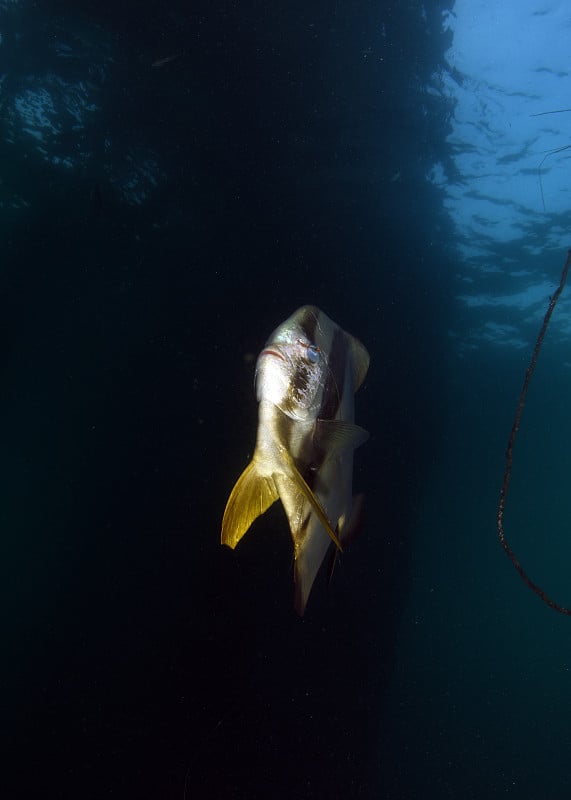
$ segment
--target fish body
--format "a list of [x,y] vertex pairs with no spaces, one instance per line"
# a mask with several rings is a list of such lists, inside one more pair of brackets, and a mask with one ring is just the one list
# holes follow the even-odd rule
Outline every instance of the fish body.
[[295,609],[303,615],[314,580],[331,544],[340,551],[356,526],[352,493],[353,451],[368,438],[367,432],[354,424],[354,394],[364,380],[369,364],[369,355],[361,343],[343,330],[315,306],[303,306],[272,333],[258,358],[256,366],[256,391],[259,408],[256,448],[252,460],[234,486],[224,512],[221,539],[222,543],[234,548],[257,517],[263,514],[279,497],[286,511],[294,546]]

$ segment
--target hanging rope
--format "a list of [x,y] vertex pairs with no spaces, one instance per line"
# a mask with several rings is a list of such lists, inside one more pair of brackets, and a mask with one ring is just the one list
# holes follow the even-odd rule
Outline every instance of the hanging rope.
[[552,313],[564,287],[571,264],[571,250],[569,250],[566,262],[563,269],[558,287],[551,299],[540,330],[525,377],[518,404],[506,451],[506,466],[500,494],[500,498],[497,516],[497,524],[499,540],[521,578],[549,607],[563,614],[571,616],[571,609],[560,605],[552,599],[536,584],[529,577],[523,569],[506,539],[503,527],[503,520],[506,498],[510,481],[513,457],[513,449],[516,436],[518,430],[529,385],[536,366],[539,353]]

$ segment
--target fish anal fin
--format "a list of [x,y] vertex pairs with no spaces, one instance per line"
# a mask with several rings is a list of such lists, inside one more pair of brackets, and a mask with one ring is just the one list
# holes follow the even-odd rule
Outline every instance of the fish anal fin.
[[248,530],[255,519],[263,514],[278,498],[278,493],[274,481],[271,477],[260,475],[254,458],[242,473],[232,490],[226,506],[222,522],[221,543],[234,549],[238,543]]

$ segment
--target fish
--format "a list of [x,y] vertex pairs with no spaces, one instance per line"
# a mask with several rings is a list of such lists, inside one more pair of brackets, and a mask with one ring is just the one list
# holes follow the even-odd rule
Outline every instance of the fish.
[[272,333],[257,358],[255,373],[255,385],[258,404],[258,423],[256,444],[253,456],[231,491],[222,519],[221,543],[234,549],[256,520],[280,498],[288,519],[294,550],[294,608],[303,617],[314,581],[329,550],[334,547],[335,557],[352,538],[359,525],[362,497],[352,498],[353,451],[368,439],[369,433],[354,423],[354,396],[366,377],[370,361],[369,353],[360,341],[346,332],[315,306],[307,305],[298,309]]
[[151,67],[154,68],[159,68],[165,65],[174,61],[180,57],[181,53],[177,53],[172,55],[160,58],[152,62]]

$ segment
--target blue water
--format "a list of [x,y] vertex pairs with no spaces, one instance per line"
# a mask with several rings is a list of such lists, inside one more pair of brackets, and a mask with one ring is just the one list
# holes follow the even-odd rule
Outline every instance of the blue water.
[[[567,4],[506,3],[244,2],[84,4],[0,2],[0,125],[1,337],[3,618],[2,796],[177,798],[569,798],[571,620],[546,607],[520,580],[497,540],[496,520],[505,449],[535,339],[565,262],[569,242]],[[252,361],[274,328],[303,303],[315,303],[368,347],[370,372],[356,399],[356,417],[372,438],[355,456],[355,489],[367,497],[363,530],[336,567],[331,584],[320,574],[303,620],[292,609],[292,549],[284,513],[276,505],[233,552],[219,546],[221,516],[229,491],[252,452],[257,422]],[[516,445],[505,519],[506,536],[527,573],[560,604],[570,605],[569,489],[570,289],[565,288],[552,318],[531,384]]]

